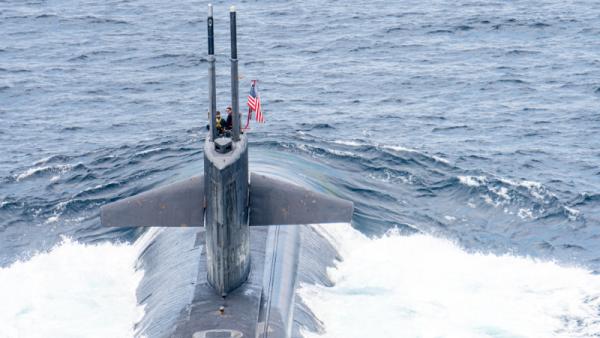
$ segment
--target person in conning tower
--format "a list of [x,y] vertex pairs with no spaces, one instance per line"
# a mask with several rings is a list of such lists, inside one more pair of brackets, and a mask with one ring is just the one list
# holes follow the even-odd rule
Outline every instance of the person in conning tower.
[[220,111],[216,111],[215,127],[219,134],[222,134],[224,131],[224,122],[222,118],[221,117]]
[[232,130],[233,126],[233,118],[231,105],[226,108],[227,113],[227,117],[225,127],[226,130]]

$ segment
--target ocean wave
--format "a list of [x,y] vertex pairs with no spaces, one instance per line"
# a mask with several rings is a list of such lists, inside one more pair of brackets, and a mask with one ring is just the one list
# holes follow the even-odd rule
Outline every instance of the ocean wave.
[[585,192],[587,193],[582,193],[577,196],[572,203],[573,206],[581,206],[586,205],[591,203],[600,202],[600,194],[593,193],[589,193]]
[[398,145],[392,145],[380,144],[376,146],[385,149],[391,150],[399,152],[406,152],[416,153],[420,152],[414,149],[413,149]]
[[136,289],[143,275],[143,271],[134,269],[139,250],[135,245],[106,243],[88,246],[66,238],[48,252],[36,254],[27,261],[20,261],[0,269],[0,284],[4,286],[0,291],[0,297],[5,302],[0,311],[0,322],[2,322],[2,332],[10,337],[39,337],[46,336],[57,337],[74,336],[133,337],[135,323],[139,321],[144,312],[143,307],[138,306],[136,299]]
[[44,13],[46,14],[41,14],[36,16],[35,18],[38,19],[55,18],[56,18],[59,16],[55,14]]
[[454,30],[457,31],[468,31],[473,29],[473,27],[468,25],[461,25],[454,27]]
[[487,177],[483,176],[466,176],[460,175],[459,177],[458,175],[459,182],[464,185],[471,187],[478,187],[487,182]]
[[331,124],[325,123],[302,123],[300,124],[304,129],[305,130],[324,129],[336,129]]
[[451,30],[445,29],[438,29],[436,30],[428,31],[427,34],[450,34],[455,33]]
[[[468,252],[451,241],[426,235],[400,236],[393,230],[381,237],[371,239],[348,226],[330,226],[317,228],[336,240],[336,247],[343,258],[328,272],[335,286],[329,287],[320,285],[302,284],[298,292],[301,298],[323,322],[325,330],[323,335],[303,331],[307,337],[386,337],[399,336],[474,337],[495,335],[533,337],[578,337],[591,336],[600,331],[600,277],[585,269],[560,265],[553,262],[510,255],[498,255]],[[346,309],[340,317],[340,308]],[[370,278],[363,277],[366,271]]]
[[39,176],[48,173],[57,173],[61,175],[69,171],[73,168],[73,165],[67,164],[59,164],[61,165],[45,166],[39,166],[30,168],[23,172],[13,177],[18,182],[22,181],[31,177]]
[[465,125],[454,125],[456,126],[437,127],[433,128],[432,131],[432,132],[436,132],[451,131],[463,129],[471,129],[469,126]]
[[104,17],[104,18],[93,16],[84,16],[86,17],[81,17],[76,19],[88,21],[86,22],[93,24],[113,24],[124,25],[128,25],[131,23],[125,20],[109,18]]
[[168,148],[164,148],[158,147],[156,148],[152,148],[139,151],[134,154],[134,157],[145,157],[150,156],[154,154],[160,153],[164,151],[168,150]]
[[71,156],[61,155],[52,155],[47,157],[46,157],[34,162],[33,166],[38,166],[43,165],[48,163],[61,162],[66,162],[72,159],[72,157]]
[[[467,175],[461,169],[451,165],[448,160],[413,149],[402,146],[385,144],[370,144],[360,139],[346,140],[330,140],[331,148],[312,141],[312,136],[303,135],[301,144],[290,143],[290,147],[306,152],[317,158],[325,157],[346,162],[346,169],[349,166],[364,173],[366,178],[383,183],[391,184],[399,183],[413,186],[415,196],[436,198],[450,194],[455,201],[458,196],[471,208],[486,206],[500,209],[502,213],[515,216],[526,221],[540,219],[546,219],[557,216],[569,221],[584,220],[581,211],[569,202],[561,201],[555,193],[539,182],[528,180],[520,180],[498,177],[491,174]],[[399,198],[394,191],[398,189],[389,186],[391,196],[395,201]],[[373,196],[359,198],[375,199]],[[338,150],[335,145],[342,146]],[[469,189],[460,189],[461,186]],[[406,191],[401,194],[406,196]],[[389,202],[393,200],[383,199]]]
[[[556,195],[539,182],[524,180],[519,181],[511,179],[494,177],[490,175],[458,175],[457,178],[460,184],[473,190],[485,204],[498,208],[502,208],[503,212],[509,214],[514,214],[524,220],[531,220],[541,218],[547,218],[554,215],[563,215],[569,220],[574,221],[578,219],[580,214],[577,210],[560,201]],[[476,208],[475,200],[471,198],[468,203],[471,208]]]
[[495,191],[500,195],[504,195],[507,199],[509,198],[506,194],[506,190],[501,187],[498,189],[492,185],[500,183],[515,188],[523,188],[527,189],[532,197],[541,201],[547,200],[548,197],[556,197],[556,195],[546,189],[540,182],[525,180],[518,181],[510,179],[504,178],[489,177],[484,175],[479,176],[463,175],[456,176],[460,183],[469,187],[478,187],[485,186]]
[[354,147],[367,147],[391,150],[397,152],[403,152],[418,153],[427,156],[427,154],[418,152],[418,150],[409,148],[399,145],[393,145],[374,143],[369,143],[358,139],[352,140],[341,140],[337,139],[332,141],[332,143]]
[[542,22],[537,22],[529,25],[530,27],[539,28],[544,28],[549,27],[552,25]]
[[88,56],[84,54],[82,54],[68,59],[67,61],[72,62],[79,61],[83,61],[88,59]]
[[122,183],[114,182],[108,182],[110,183],[101,184],[95,185],[97,186],[87,188],[80,192],[74,195],[74,198],[79,198],[87,196],[90,196],[105,192],[105,191],[114,189],[122,185],[120,184]]
[[344,145],[346,145],[356,147],[360,146],[365,145],[365,143],[360,141],[350,140],[334,140],[333,143]]

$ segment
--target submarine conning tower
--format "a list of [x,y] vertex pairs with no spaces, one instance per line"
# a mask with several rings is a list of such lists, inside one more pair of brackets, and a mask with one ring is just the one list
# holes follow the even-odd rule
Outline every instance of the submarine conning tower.
[[[242,135],[239,141],[232,141],[226,137],[218,138],[214,141],[207,140],[204,149],[204,155],[206,198],[205,223],[208,281],[218,293],[224,296],[244,282],[247,278],[250,268],[249,223],[248,204],[249,200],[248,181],[248,149],[246,136]],[[218,151],[219,143],[228,143],[230,155],[226,156]]]
[[205,212],[206,245],[208,282],[223,297],[246,281],[250,270],[250,254],[249,235],[248,146],[247,137],[240,132],[238,67],[237,52],[236,11],[233,5],[230,9],[231,58],[231,103],[233,114],[232,130],[222,134],[215,128],[216,110],[216,77],[214,47],[214,25],[212,5],[209,4],[207,25],[208,33],[209,94],[210,132],[204,145],[204,154],[206,207]]

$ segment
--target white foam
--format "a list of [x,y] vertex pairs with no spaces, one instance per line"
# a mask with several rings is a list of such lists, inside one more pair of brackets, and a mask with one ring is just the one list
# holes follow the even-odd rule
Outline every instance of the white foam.
[[543,201],[545,198],[543,194],[538,191],[540,189],[537,189],[529,188],[529,191],[532,196],[537,199],[541,201]]
[[[376,144],[371,144],[379,148],[397,151],[402,152],[418,152],[417,150],[404,147],[399,145],[394,145],[378,144],[374,143]],[[348,140],[334,140],[333,143],[344,145],[356,147],[357,147],[369,144],[362,141]],[[441,161],[445,161],[442,158]]]
[[136,288],[143,275],[142,271],[135,271],[134,267],[139,251],[134,245],[105,243],[96,245],[85,245],[64,238],[62,243],[53,248],[50,252],[38,254],[27,261],[15,263],[5,268],[0,268],[0,298],[2,302],[0,309],[0,337],[132,337],[134,333],[133,326],[143,315],[143,308],[137,306],[136,295]]
[[479,196],[484,200],[484,202],[490,205],[495,207],[499,207],[501,204],[502,203],[498,201],[494,201],[491,196],[490,196],[486,194],[483,194]]
[[45,224],[49,224],[54,223],[58,221],[60,217],[61,216],[56,214],[52,216],[47,219],[44,223]]
[[335,155],[337,155],[343,157],[355,157],[357,156],[353,153],[348,151],[344,151],[333,149],[327,149],[325,150]]
[[[298,293],[325,326],[325,337],[572,337],[587,337],[600,331],[600,277],[580,268],[561,266],[555,263],[508,255],[498,256],[490,254],[468,253],[450,241],[425,235],[404,236],[394,233],[375,239],[370,239],[348,226],[319,228],[329,233],[328,237],[335,237],[344,260],[328,272],[336,286],[301,285]],[[304,332],[307,337],[319,336],[313,333]]]
[[402,146],[396,145],[379,145],[379,147],[386,149],[387,149],[400,152],[405,152],[418,153],[418,151],[414,149],[408,148]]
[[[463,176],[458,176],[459,182],[464,185],[471,187],[477,187],[484,186],[490,191],[491,195],[484,194],[480,195],[484,202],[495,207],[505,206],[512,201],[511,192],[507,187],[490,184],[494,179],[490,180],[487,176],[472,176],[467,175]],[[531,197],[541,203],[546,204],[550,202],[549,198],[557,197],[556,195],[549,191],[539,182],[523,180],[519,181],[503,178],[496,178],[501,182],[516,188],[525,188]],[[531,219],[535,218],[532,209],[519,209],[518,216],[524,219],[530,218]],[[576,220],[577,214],[565,209],[570,220]],[[514,213],[505,207],[504,212],[512,214]]]
[[345,140],[334,140],[333,142],[337,144],[352,146],[357,147],[364,145],[364,143],[355,141]]
[[160,152],[166,149],[167,148],[163,148],[157,147],[159,148],[153,148],[137,152],[136,152],[134,156],[141,156],[155,153]]
[[540,189],[542,188],[542,184],[539,182],[523,180],[524,181],[519,182],[519,185],[523,186],[529,189]]
[[508,189],[505,187],[499,187],[501,188],[496,188],[492,189],[493,192],[500,197],[507,201],[511,199],[510,195],[508,193]]
[[35,168],[30,168],[23,172],[18,175],[17,174],[16,181],[20,181],[37,173],[38,172],[43,171],[49,169],[49,167],[33,167]]
[[[448,160],[438,156],[433,155],[429,155],[422,153],[415,149],[407,148],[402,146],[396,145],[389,145],[373,143],[375,144],[371,144],[379,148],[391,150],[401,152],[420,153],[430,157],[434,160],[438,162],[446,164],[451,164]],[[355,147],[363,146],[369,144],[362,141],[348,140],[334,140],[333,143],[338,144]]]
[[478,187],[487,182],[487,178],[484,176],[458,176],[459,182],[464,185],[472,187]]
[[32,165],[37,166],[47,163],[52,157],[53,156],[48,156],[46,157],[45,157],[37,161]]
[[450,164],[450,162],[446,159],[433,155],[432,154],[432,158],[437,161],[445,164]]
[[526,188],[533,197],[541,201],[544,201],[546,196],[556,197],[555,195],[545,189],[543,185],[539,182],[524,180],[520,181],[516,181],[504,178],[498,178],[502,182],[511,185],[515,187],[522,187]]
[[[55,172],[61,174],[63,174],[68,171],[73,167],[68,164],[60,164],[62,165],[50,166],[38,166],[30,168],[16,176],[15,178],[17,182],[21,181],[34,175],[41,172]],[[53,177],[51,180],[55,181],[57,178]]]
[[[543,200],[544,198],[543,194],[553,195],[546,191],[541,183],[533,181],[529,181],[525,180],[521,181],[517,181],[505,178],[497,178],[501,182],[514,187],[523,187],[529,190],[530,194],[535,198]],[[458,176],[459,182],[462,184],[473,187],[477,187],[488,184],[488,177],[484,176],[476,176],[462,175]],[[490,187],[493,192],[503,198],[508,200],[510,199],[507,188],[503,187],[498,188]]]
[[522,219],[534,219],[533,211],[531,209],[527,208],[520,208],[518,211],[517,215]]
[[567,214],[569,219],[572,221],[575,221],[580,214],[580,210],[575,209],[567,206],[563,206],[563,207]]
[[394,174],[387,169],[384,169],[383,172],[379,173],[369,173],[368,176],[371,179],[387,183],[399,180],[403,183],[408,184],[413,184],[414,175],[413,177],[412,175],[404,176],[400,175],[400,176]]
[[500,181],[506,184],[511,185],[516,187],[520,186],[529,189],[541,189],[544,187],[543,186],[540,182],[524,180],[520,181],[517,181],[505,178],[499,178]]

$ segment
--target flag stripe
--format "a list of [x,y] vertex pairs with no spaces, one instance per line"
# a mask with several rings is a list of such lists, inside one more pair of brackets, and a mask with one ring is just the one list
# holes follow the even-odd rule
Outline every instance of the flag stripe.
[[264,123],[264,116],[262,112],[260,98],[258,94],[258,89],[256,84],[257,80],[253,80],[251,84],[250,92],[248,96],[247,104],[250,109],[249,114],[253,112],[252,111],[256,112],[256,120],[260,123]]

